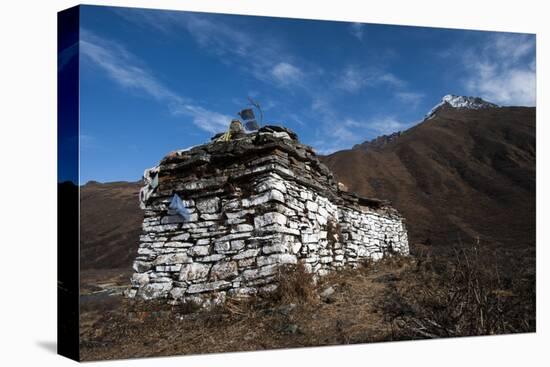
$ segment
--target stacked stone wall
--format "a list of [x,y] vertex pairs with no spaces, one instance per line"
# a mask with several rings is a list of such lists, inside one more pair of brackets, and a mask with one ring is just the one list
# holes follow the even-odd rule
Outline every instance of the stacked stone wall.
[[197,198],[183,198],[190,215],[187,219],[175,214],[169,214],[168,205],[171,197],[161,197],[152,200],[145,212],[142,237],[134,267],[131,295],[147,299],[165,297],[173,301],[218,302],[231,295],[246,295],[273,290],[276,286],[276,275],[281,265],[302,262],[307,270],[320,276],[345,266],[355,266],[364,259],[378,259],[388,252],[408,253],[407,233],[401,217],[392,210],[375,210],[367,207],[359,208],[336,204],[326,197],[305,186],[282,177],[275,172],[254,177],[248,185],[249,193],[244,197],[205,196]]

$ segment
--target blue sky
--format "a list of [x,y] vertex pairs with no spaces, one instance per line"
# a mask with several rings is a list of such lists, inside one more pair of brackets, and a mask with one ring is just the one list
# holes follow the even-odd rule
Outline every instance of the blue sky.
[[153,166],[170,151],[207,142],[214,133],[225,130],[238,111],[246,106],[249,95],[260,103],[264,111],[264,124],[282,124],[298,132],[301,141],[314,147],[320,155],[351,148],[354,144],[415,125],[446,94],[475,95],[501,105],[535,106],[535,35],[320,21],[107,7],[82,6],[80,22],[80,103],[81,183],[94,180],[103,182],[140,179],[144,169]]

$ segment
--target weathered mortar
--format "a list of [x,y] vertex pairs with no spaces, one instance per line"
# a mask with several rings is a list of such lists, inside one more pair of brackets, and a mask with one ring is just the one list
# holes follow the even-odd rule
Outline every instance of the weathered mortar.
[[[272,290],[276,287],[275,278],[280,265],[302,262],[308,271],[320,275],[345,266],[356,266],[361,259],[378,259],[388,252],[409,253],[407,235],[402,216],[385,201],[364,198],[339,190],[331,172],[316,157],[312,149],[299,143],[295,134],[288,129],[273,127],[263,127],[258,132],[242,135],[227,142],[214,142],[170,154],[161,161],[159,166],[146,172],[145,178],[148,183],[142,191],[142,206],[145,211],[143,233],[135,262],[130,297],[138,296],[147,299],[165,297],[175,302],[190,301],[208,304],[222,301],[227,295],[240,295]],[[178,194],[184,201],[190,215],[187,220],[178,215],[169,214],[168,207],[173,194]],[[150,185],[158,172],[158,185],[153,192]]]

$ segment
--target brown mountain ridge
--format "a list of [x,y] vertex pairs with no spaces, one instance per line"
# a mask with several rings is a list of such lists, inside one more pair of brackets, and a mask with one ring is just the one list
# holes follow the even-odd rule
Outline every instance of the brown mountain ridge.
[[120,182],[104,183],[90,182],[80,187],[80,263],[81,269],[96,269],[125,268],[130,269],[137,250],[143,215],[142,211],[139,206],[139,191],[142,185],[142,181],[137,182]]
[[411,243],[429,243],[435,246],[447,246],[467,241],[475,240],[515,247],[535,245],[535,108],[513,107],[470,109],[443,106],[428,119],[382,144],[361,144],[351,150],[341,151],[322,158],[338,179],[351,190],[367,196],[375,196],[391,200],[396,208],[407,218]]

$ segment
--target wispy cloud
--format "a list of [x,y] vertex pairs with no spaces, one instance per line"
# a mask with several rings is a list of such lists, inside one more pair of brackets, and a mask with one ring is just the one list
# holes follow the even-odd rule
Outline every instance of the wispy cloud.
[[380,83],[385,83],[391,86],[398,88],[403,88],[406,84],[403,80],[398,78],[394,74],[386,72],[387,73],[382,73],[375,78],[374,80]]
[[288,118],[295,122],[300,126],[305,126],[306,124],[301,117],[294,113],[290,113],[289,115],[288,113]]
[[414,92],[410,91],[408,84],[405,80],[401,79],[394,74],[390,72],[375,68],[362,68],[355,65],[349,65],[342,70],[335,83],[338,88],[349,93],[357,93],[366,88],[381,88],[385,87],[390,89],[399,102],[407,104],[407,107],[416,108],[424,97],[424,93]]
[[354,93],[358,91],[363,88],[366,84],[367,79],[363,71],[354,66],[349,66],[345,68],[337,83],[338,87],[346,91]]
[[190,13],[181,12],[175,18],[173,13],[162,13],[171,16],[170,18],[159,19],[155,19],[156,22],[168,22],[177,30],[178,27],[183,27],[190,33],[201,46],[221,55],[225,55],[232,54],[244,57],[250,56],[255,45],[255,41],[251,35],[240,30],[222,21],[216,21],[211,17]]
[[206,131],[214,133],[220,132],[226,130],[231,120],[231,116],[204,108],[193,104],[184,103],[182,104],[173,106],[172,111],[174,115],[183,115],[191,117],[195,125]]
[[101,68],[115,81],[124,87],[135,89],[143,91],[158,100],[168,100],[179,103],[181,98],[159,82],[151,73],[131,62],[129,53],[120,45],[112,41],[108,41],[97,36],[88,31],[84,30],[81,33],[80,47],[82,54]]
[[360,41],[363,41],[365,24],[354,22],[349,25],[348,29],[350,33]]
[[364,140],[365,132],[361,131],[362,126],[358,126],[354,124],[354,120],[340,116],[339,111],[333,107],[329,97],[325,96],[318,96],[313,99],[312,105],[309,106],[318,125],[315,127],[317,131],[317,138],[311,142],[318,154],[329,154],[339,150],[349,149],[354,145]]
[[379,134],[387,135],[395,132],[404,130],[410,126],[410,123],[405,123],[401,122],[393,116],[388,116],[376,119],[373,119],[369,124],[369,128],[378,133]]
[[336,85],[340,88],[348,92],[355,93],[366,87],[374,87],[387,86],[397,88],[401,88],[405,87],[406,83],[392,73],[377,69],[371,68],[363,68],[353,65],[347,65],[339,76]]
[[480,45],[469,46],[462,50],[448,53],[443,56],[459,56],[466,73],[462,81],[469,93],[479,96],[489,101],[504,105],[519,105],[532,106],[536,104],[536,77],[535,54],[535,36],[523,34],[498,34],[491,37]]
[[179,37],[183,31],[191,35],[198,45],[206,51],[218,57],[221,62],[234,65],[243,72],[250,74],[259,80],[281,88],[298,87],[306,88],[309,78],[314,77],[318,70],[319,66],[311,65],[306,61],[287,51],[283,40],[268,33],[257,33],[247,32],[246,29],[232,23],[230,17],[221,15],[184,12],[155,12],[137,9],[130,11],[119,11],[118,14],[127,20],[148,27],[152,27],[166,34]]
[[[319,139],[315,142],[323,150],[338,148],[349,148],[350,144],[359,142],[365,134],[357,134],[353,127],[341,125],[334,127],[339,115],[338,109],[334,107],[335,90],[323,86],[330,85],[340,86],[340,90],[355,92],[369,85],[384,85],[392,87],[401,87],[405,83],[391,73],[348,67],[342,77],[339,72],[327,73],[314,61],[306,60],[288,51],[285,40],[273,35],[247,31],[246,26],[240,27],[236,18],[206,14],[180,12],[155,12],[135,10],[131,12],[126,11],[121,13],[127,20],[148,27],[153,27],[169,36],[180,37],[182,31],[188,33],[204,51],[218,57],[221,62],[228,63],[237,69],[252,76],[256,79],[273,87],[300,94],[311,101],[310,108],[286,113],[290,120],[300,126],[316,121],[310,128],[317,130]],[[326,135],[331,138],[323,140]]]
[[395,116],[391,115],[392,116],[386,116],[371,118],[367,120],[362,120],[348,119],[344,121],[345,126],[359,128],[369,131],[377,135],[384,135],[403,130],[407,128],[412,124],[408,123],[404,123],[399,121]]
[[[396,75],[384,68],[364,67],[357,65],[347,65],[341,69],[325,70],[315,61],[307,60],[289,51],[285,40],[273,34],[260,31],[251,32],[247,26],[239,23],[239,19],[228,16],[183,12],[157,12],[134,10],[119,13],[127,20],[148,28],[152,27],[170,37],[179,38],[183,32],[188,33],[203,50],[239,71],[252,76],[257,80],[275,88],[294,94],[298,94],[310,100],[309,107],[299,108],[285,114],[300,127],[310,123],[310,129],[316,130],[315,136],[310,143],[316,146],[321,153],[348,148],[362,141],[369,135],[380,132],[387,133],[390,126],[399,127],[401,125],[378,122],[366,121],[375,124],[371,127],[356,125],[348,117],[346,111],[342,111],[336,106],[343,93],[357,93],[366,88],[387,88],[401,100],[407,100],[408,104],[415,103],[423,96],[412,93],[408,88],[407,83]],[[348,30],[359,39],[364,39],[364,24],[350,24]]]
[[315,143],[317,147],[316,151],[320,154],[330,154],[336,151],[344,149],[349,149],[356,144],[364,142],[368,136],[374,137],[382,135],[387,135],[399,131],[405,130],[415,123],[404,123],[394,116],[377,116],[379,117],[370,118],[362,120],[360,119],[347,118],[338,122],[338,124],[333,125],[331,132],[330,139],[318,139]]
[[303,71],[299,68],[289,63],[285,62],[280,62],[274,66],[271,70],[271,74],[276,81],[281,84],[285,85],[292,84],[296,84],[301,82],[304,76]]
[[175,116],[188,116],[194,124],[201,129],[213,133],[225,130],[231,117],[222,113],[209,110],[192,102],[192,100],[173,91],[159,80],[152,71],[146,69],[138,59],[117,42],[102,38],[91,32],[84,29],[81,32],[80,48],[82,56],[100,68],[114,81],[121,86],[138,91],[153,98],[157,101],[166,105],[170,112]]
[[397,99],[411,107],[416,108],[420,103],[424,97],[424,93],[412,92],[406,92],[402,91],[404,92],[398,92],[394,95],[398,98]]

